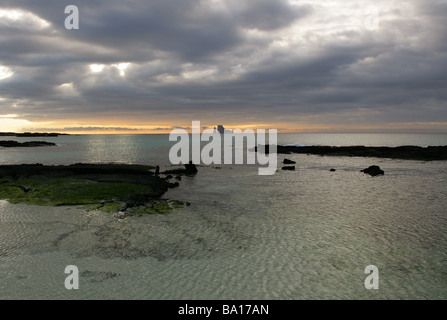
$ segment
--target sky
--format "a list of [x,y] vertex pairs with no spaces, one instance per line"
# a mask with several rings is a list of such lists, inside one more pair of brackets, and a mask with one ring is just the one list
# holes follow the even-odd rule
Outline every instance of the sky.
[[[0,131],[46,131],[76,133],[168,133],[175,127],[191,127],[192,121],[201,121],[201,126],[210,127],[222,124],[227,128],[277,129],[281,132],[364,132],[447,133],[447,0],[324,0],[34,0],[1,0],[0,5]],[[73,21],[64,10],[70,4],[79,8],[79,29],[65,29],[66,19]]]

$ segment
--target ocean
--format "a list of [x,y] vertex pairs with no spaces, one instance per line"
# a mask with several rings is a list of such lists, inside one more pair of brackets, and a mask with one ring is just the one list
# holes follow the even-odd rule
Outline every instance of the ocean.
[[[290,300],[313,299],[447,299],[447,161],[421,161],[291,154],[278,156],[278,167],[284,158],[296,161],[296,171],[278,171],[275,175],[259,176],[257,165],[203,165],[198,167],[199,173],[193,177],[183,177],[179,187],[167,191],[165,198],[189,201],[191,205],[168,215],[150,215],[117,220],[111,214],[72,207],[43,207],[13,204],[0,199],[0,299],[257,299]],[[172,168],[168,155],[173,142],[169,142],[168,135],[72,135],[44,138],[0,137],[4,140],[43,140],[57,143],[57,147],[21,148],[0,148],[0,164],[40,163],[50,165],[81,163],[127,163],[160,165],[161,170]],[[447,134],[278,134],[278,144],[395,146],[404,145],[447,145]],[[79,290],[66,290],[64,283],[66,278],[65,269],[70,264],[79,268]],[[367,289],[365,267],[377,266],[379,289]],[[371,165],[379,165],[385,172],[385,176],[371,177],[359,171]]]

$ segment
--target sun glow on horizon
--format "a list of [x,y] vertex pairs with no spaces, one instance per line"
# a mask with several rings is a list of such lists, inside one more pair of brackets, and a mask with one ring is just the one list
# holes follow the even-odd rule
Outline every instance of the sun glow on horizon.
[[21,119],[16,119],[16,115],[3,115],[1,116],[0,117],[0,132],[18,132],[23,131],[23,128],[28,126],[33,125],[33,123],[27,120]]
[[[118,117],[106,119],[105,118],[92,122],[85,119],[79,119],[75,122],[62,119],[42,122],[24,119],[21,114],[0,114],[0,132],[51,132],[71,134],[129,134],[133,135],[142,134],[170,134],[174,129],[179,128],[191,133],[192,122],[178,121],[166,121],[162,120],[149,123],[139,120],[134,120],[124,121]],[[217,124],[222,124],[227,130],[233,130],[238,129],[244,131],[248,129],[253,131],[264,130],[267,132],[272,129],[276,129],[278,134],[285,133],[312,134],[325,133],[323,134],[340,133],[351,134],[368,133],[447,133],[447,122],[422,122],[402,123],[390,122],[385,124],[353,125],[348,125],[340,123],[329,123],[317,121],[286,122],[282,121],[268,123],[264,122],[252,123],[248,122],[226,121],[224,120],[220,123],[215,123],[212,121],[201,120],[201,130],[217,128]]]

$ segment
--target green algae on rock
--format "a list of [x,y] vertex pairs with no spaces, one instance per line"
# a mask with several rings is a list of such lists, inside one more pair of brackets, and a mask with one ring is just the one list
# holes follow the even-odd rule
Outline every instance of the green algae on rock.
[[0,165],[0,199],[6,199],[12,203],[20,203],[45,206],[80,206],[92,210],[99,210],[112,213],[121,212],[125,215],[131,215],[147,213],[168,213],[185,205],[178,201],[159,200],[161,196],[170,188],[178,186],[154,174],[152,166],[117,164],[78,164],[67,166],[45,166],[38,164],[32,165]]

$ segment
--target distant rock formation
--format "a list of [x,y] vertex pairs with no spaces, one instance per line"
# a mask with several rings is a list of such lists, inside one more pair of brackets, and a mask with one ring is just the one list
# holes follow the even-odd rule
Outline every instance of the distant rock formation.
[[[440,160],[447,160],[447,146],[430,146],[426,147],[412,146],[384,147],[351,146],[342,146],[338,147],[328,146],[283,146],[277,145],[277,154],[311,154],[325,156],[365,157],[388,158],[394,159],[417,160],[427,161]],[[269,145],[266,144],[264,153],[269,154]],[[259,148],[259,152],[263,152],[263,148]],[[255,147],[255,151],[258,151],[258,147]]]
[[56,144],[51,142],[39,141],[32,141],[20,143],[20,142],[10,140],[8,141],[0,141],[0,147],[32,147],[51,146],[56,146]]
[[67,135],[69,134],[57,133],[47,133],[33,132],[35,133],[27,132],[23,133],[5,132],[0,132],[0,136],[6,136],[25,137],[57,137],[60,135]]
[[36,133],[26,132],[24,133],[17,133],[16,136],[19,137],[57,137],[62,134],[58,133]]

